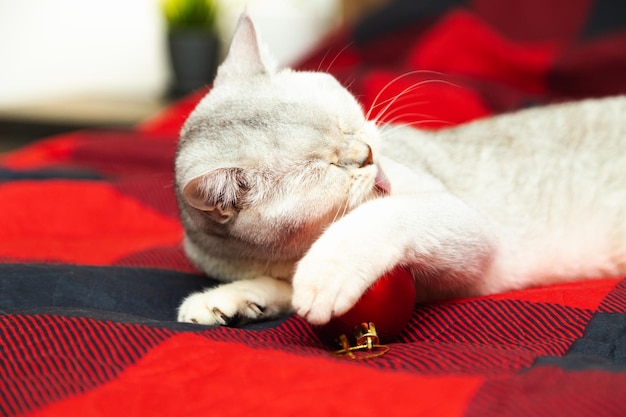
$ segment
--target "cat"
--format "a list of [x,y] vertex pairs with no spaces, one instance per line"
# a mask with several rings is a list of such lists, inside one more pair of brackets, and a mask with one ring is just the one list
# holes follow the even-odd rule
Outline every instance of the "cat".
[[407,126],[379,126],[368,120],[357,100],[330,74],[279,69],[259,39],[250,17],[242,16],[227,55],[209,91],[183,125],[175,162],[176,191],[185,232],[184,247],[189,258],[203,271],[224,283],[186,297],[178,310],[179,321],[221,326],[273,318],[294,312],[313,324],[323,324],[349,310],[377,279],[398,264],[411,268],[419,301],[486,295],[557,282],[626,275],[626,97],[594,99],[522,110],[435,131],[423,131]]

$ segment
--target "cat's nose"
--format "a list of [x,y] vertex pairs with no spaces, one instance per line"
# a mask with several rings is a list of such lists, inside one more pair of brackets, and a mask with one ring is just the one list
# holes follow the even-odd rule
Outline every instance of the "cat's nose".
[[372,147],[363,141],[354,140],[350,142],[343,148],[338,151],[339,155],[339,159],[337,165],[344,167],[357,168],[362,168],[373,164],[374,162]]
[[371,147],[367,144],[365,144],[367,148],[367,154],[363,160],[361,164],[361,167],[365,167],[366,166],[371,165],[375,162],[373,160],[373,155]]

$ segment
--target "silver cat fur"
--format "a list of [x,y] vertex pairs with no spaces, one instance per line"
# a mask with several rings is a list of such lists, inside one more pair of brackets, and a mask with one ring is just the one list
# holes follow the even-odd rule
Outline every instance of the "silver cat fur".
[[185,252],[198,267],[224,284],[188,296],[179,308],[179,321],[207,324],[232,324],[233,320],[265,320],[295,311],[315,325],[348,311],[379,277],[400,263],[413,272],[419,301],[483,295],[560,282],[626,274],[626,96],[582,101],[519,111],[436,131],[423,131],[407,126],[380,126],[368,120],[359,102],[329,74],[278,68],[259,39],[249,16],[243,16],[212,88],[183,125],[176,162],[176,187],[185,234]]

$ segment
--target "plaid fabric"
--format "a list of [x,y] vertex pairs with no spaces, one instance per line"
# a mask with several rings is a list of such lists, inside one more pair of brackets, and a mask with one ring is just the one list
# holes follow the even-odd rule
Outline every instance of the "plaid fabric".
[[[295,316],[240,328],[213,328],[174,322],[176,307],[186,294],[213,283],[186,260],[179,244],[182,236],[173,191],[172,163],[178,129],[204,91],[173,105],[168,111],[131,131],[86,131],[45,140],[0,158],[0,416],[139,415],[337,415],[531,416],[622,416],[626,407],[626,280],[606,279],[569,283],[493,296],[417,306],[408,327],[385,356],[358,363],[332,356],[305,321]],[[436,128],[530,105],[581,97],[626,93],[626,7],[621,0],[575,0],[546,2],[537,0],[397,1],[355,26],[337,34],[301,65],[303,69],[328,69],[353,90],[373,117],[383,121],[396,120]]]

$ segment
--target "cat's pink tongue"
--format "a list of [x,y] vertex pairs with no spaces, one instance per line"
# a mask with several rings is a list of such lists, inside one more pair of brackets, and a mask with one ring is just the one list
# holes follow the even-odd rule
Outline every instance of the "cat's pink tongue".
[[391,185],[388,179],[378,164],[377,165],[378,170],[375,178],[375,182],[374,186],[377,191],[380,195],[386,195],[390,194],[391,190]]

